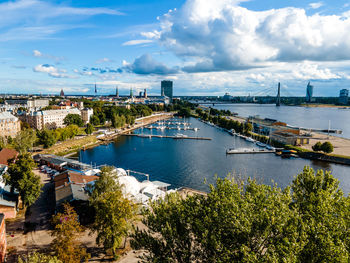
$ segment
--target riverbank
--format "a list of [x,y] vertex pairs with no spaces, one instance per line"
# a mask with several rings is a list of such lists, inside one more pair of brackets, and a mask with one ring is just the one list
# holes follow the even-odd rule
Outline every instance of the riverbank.
[[[319,107],[320,108],[333,108],[346,109],[350,109],[350,106],[343,105],[327,104],[301,104],[299,105],[292,105],[295,106],[304,107],[315,108]],[[286,106],[288,106],[287,104]]]
[[[83,136],[78,136],[72,139],[57,143],[51,147],[47,149],[42,150],[39,154],[51,154],[68,157],[75,154],[82,149],[86,150],[87,149],[93,148],[103,143],[113,140],[119,136],[124,134],[129,133],[134,130],[148,125],[156,122],[160,120],[167,119],[173,117],[174,113],[159,113],[149,116],[136,119],[135,124],[129,128],[125,128],[120,130],[110,129],[116,131],[114,133],[98,138],[98,134]],[[38,152],[34,153],[38,155]]]

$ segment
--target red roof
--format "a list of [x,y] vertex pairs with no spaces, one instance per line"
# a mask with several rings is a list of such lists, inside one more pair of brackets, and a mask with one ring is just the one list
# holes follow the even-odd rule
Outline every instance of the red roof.
[[8,165],[8,160],[14,158],[16,158],[17,157],[19,153],[16,150],[12,149],[5,148],[0,151],[0,164],[7,165]]
[[66,183],[81,184],[85,184],[92,181],[99,179],[99,177],[97,176],[88,176],[73,172],[67,171],[66,171],[62,173],[61,174],[54,177],[55,187],[56,188],[65,184]]

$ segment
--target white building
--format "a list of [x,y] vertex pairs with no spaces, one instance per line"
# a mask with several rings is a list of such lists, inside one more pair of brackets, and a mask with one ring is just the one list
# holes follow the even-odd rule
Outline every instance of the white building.
[[69,114],[76,114],[81,115],[81,114],[80,110],[73,108],[75,109],[48,110],[44,111],[41,111],[31,112],[27,115],[26,116],[26,120],[30,125],[32,127],[39,130],[46,128],[50,129],[61,128],[65,127],[64,120],[65,117]]

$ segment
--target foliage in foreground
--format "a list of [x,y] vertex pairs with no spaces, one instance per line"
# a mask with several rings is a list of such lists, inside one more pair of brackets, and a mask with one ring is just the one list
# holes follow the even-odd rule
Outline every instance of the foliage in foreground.
[[141,258],[143,262],[349,262],[350,248],[350,204],[349,197],[344,197],[342,191],[338,189],[338,181],[328,172],[324,173],[319,170],[316,174],[310,167],[305,167],[302,173],[297,176],[291,186],[283,190],[275,186],[259,184],[254,180],[250,180],[246,183],[232,179],[217,179],[216,186],[211,185],[207,196],[194,195],[183,198],[176,194],[169,195],[166,200],[152,203],[150,209],[144,211],[143,223],[147,226],[146,230],[137,229],[133,236],[132,245],[134,249],[143,249],[147,252]]
[[78,220],[78,216],[72,207],[68,204],[64,204],[64,213],[58,213],[54,216],[52,220],[54,225],[54,229],[51,234],[54,238],[51,244],[51,247],[54,251],[57,258],[63,262],[68,263],[79,263],[83,261],[87,261],[90,255],[86,253],[86,249],[82,247],[79,241],[77,240],[79,236],[83,231],[83,229]]
[[18,263],[64,263],[58,259],[56,257],[48,255],[37,253],[33,253],[23,257],[19,257],[18,259]]
[[39,196],[40,196],[42,185],[40,181],[40,177],[34,174],[32,170],[35,166],[35,163],[32,157],[29,153],[19,155],[15,162],[11,162],[9,166],[8,172],[5,177],[6,184],[11,186],[11,190],[14,191],[15,189],[18,191],[25,206],[29,206],[35,203]]
[[123,241],[125,241],[136,215],[137,207],[133,202],[124,196],[120,185],[115,180],[116,177],[112,167],[103,167],[99,180],[95,184],[90,199],[91,203],[95,210],[95,221],[91,228],[92,232],[97,232],[96,243],[103,246],[106,251],[111,251],[114,257],[117,258],[117,251]]

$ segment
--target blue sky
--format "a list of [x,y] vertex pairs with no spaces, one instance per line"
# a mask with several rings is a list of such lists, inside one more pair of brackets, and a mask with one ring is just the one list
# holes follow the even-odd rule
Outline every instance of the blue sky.
[[0,1],[0,93],[33,93],[58,94],[62,87],[66,94],[92,94],[95,81],[100,94],[113,94],[117,85],[121,94],[128,94],[131,87],[136,90],[147,88],[149,94],[159,95],[161,79],[170,79],[174,81],[174,95],[222,95],[226,92],[235,95],[274,95],[278,81],[282,83],[282,95],[304,96],[308,80],[313,83],[315,96],[338,96],[340,89],[350,87],[350,1],[298,1],[256,0],[248,1],[226,0],[172,0],[84,1],[16,0],[12,1]]

